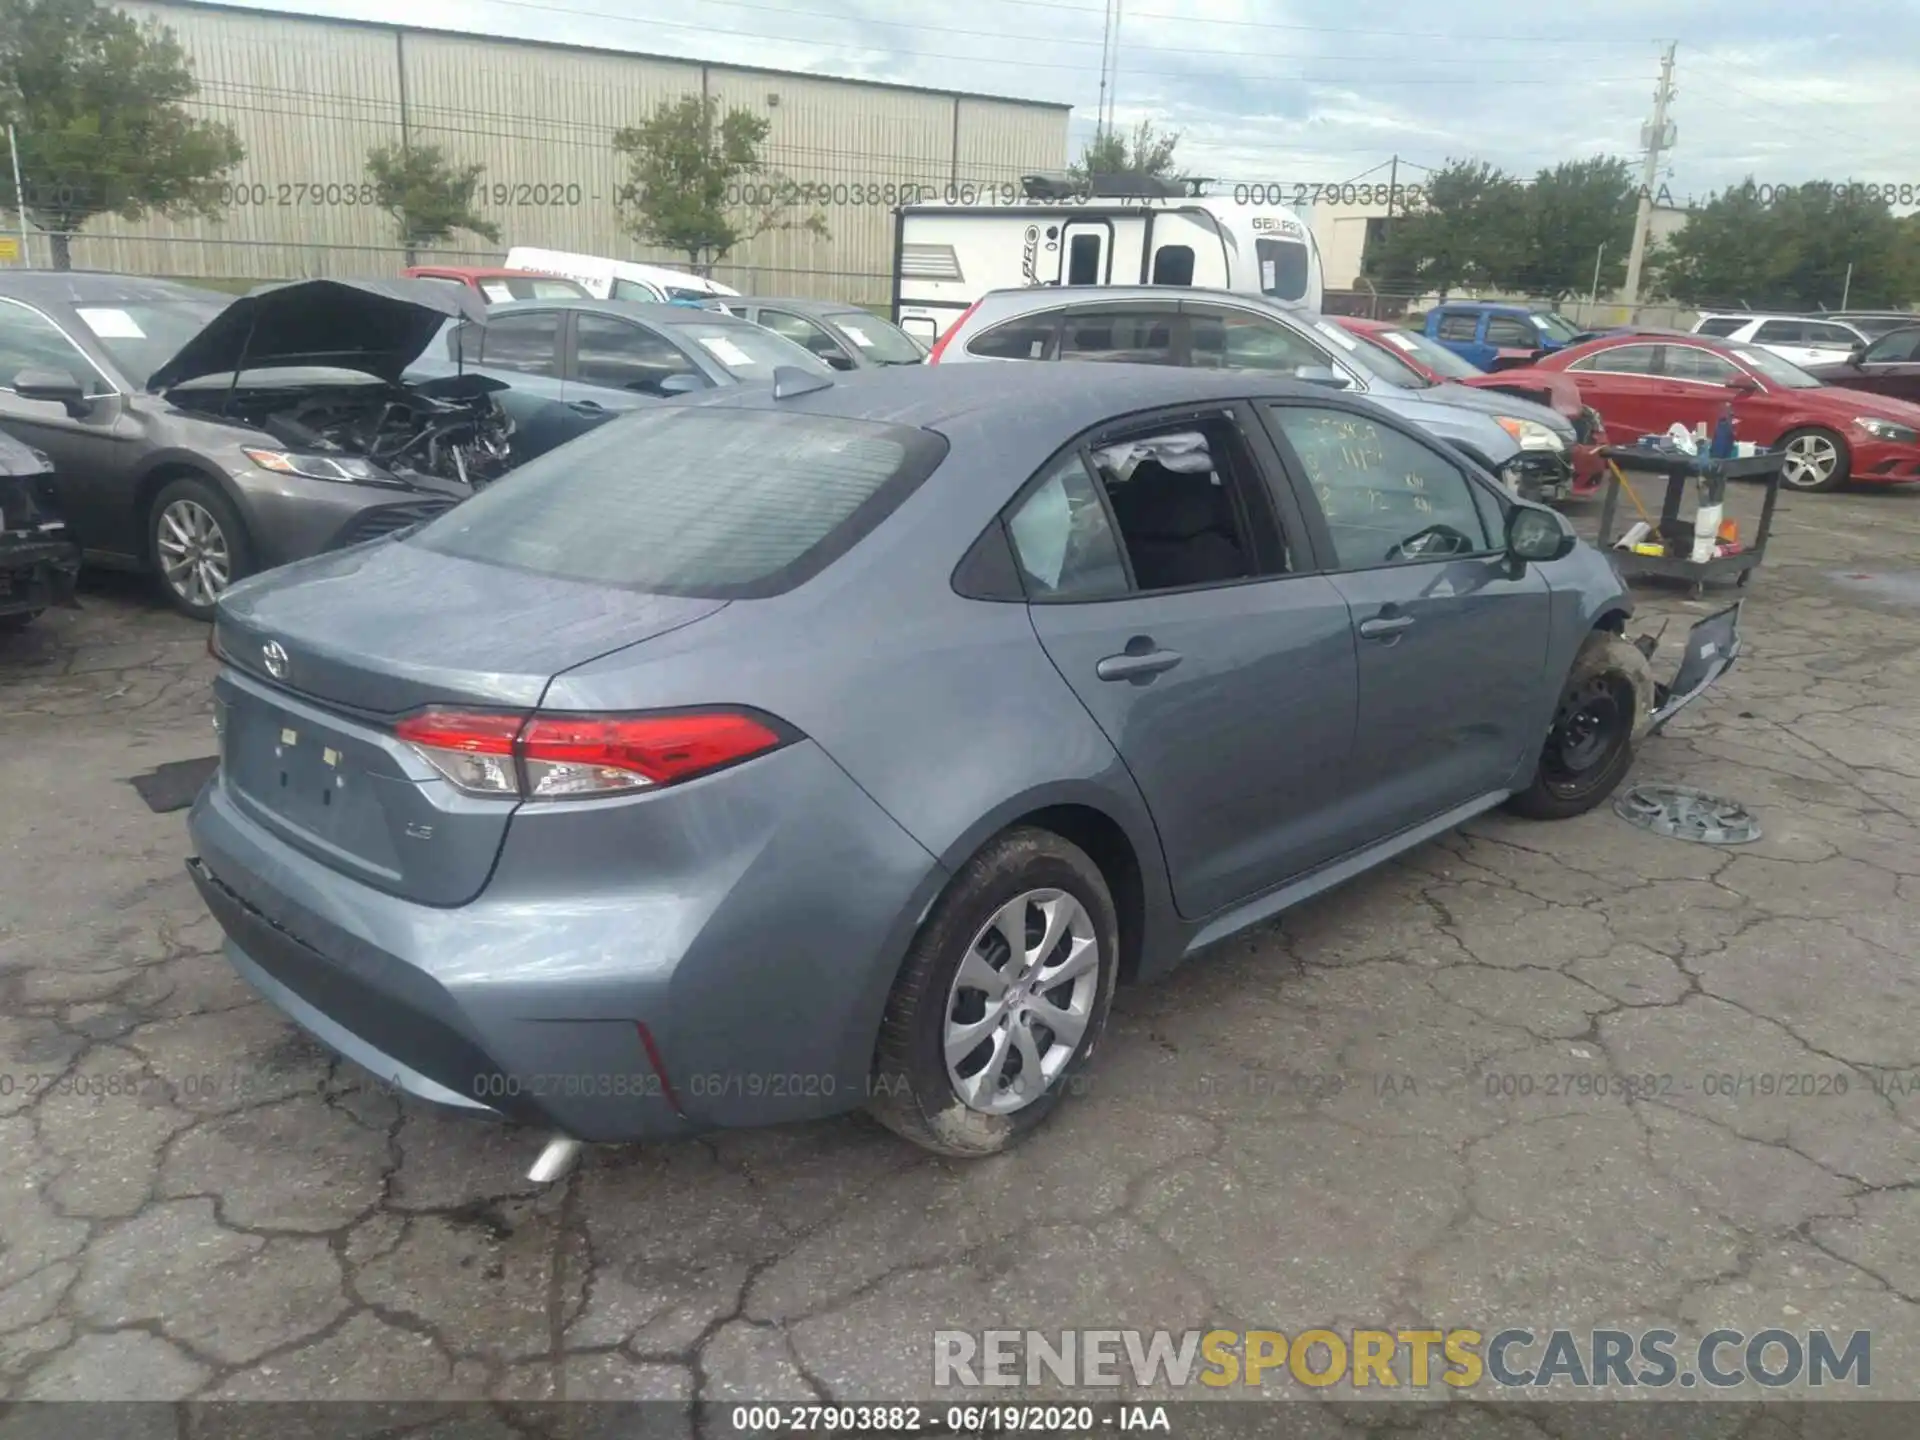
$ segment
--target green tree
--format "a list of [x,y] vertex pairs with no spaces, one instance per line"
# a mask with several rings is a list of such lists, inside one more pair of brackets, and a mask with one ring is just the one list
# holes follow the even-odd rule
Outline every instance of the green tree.
[[462,229],[496,244],[501,236],[498,226],[476,213],[473,200],[485,165],[478,163],[462,165],[449,160],[438,146],[391,145],[370,149],[365,167],[379,207],[393,217],[409,265],[414,264],[418,249],[435,247]]
[[1658,289],[1668,298],[1693,306],[1796,310],[1840,307],[1843,299],[1856,308],[1908,304],[1920,295],[1920,232],[1911,218],[1895,218],[1884,200],[1868,197],[1858,186],[1817,182],[1777,189],[1764,196],[1750,179],[1719,193],[1692,211],[1685,226],[1657,249],[1653,258]]
[[1540,171],[1526,193],[1526,247],[1521,274],[1507,281],[1516,288],[1557,300],[1588,292],[1594,286],[1595,264],[1599,258],[1599,287],[1602,293],[1618,289],[1624,282],[1639,194],[1627,159],[1599,155],[1589,160],[1571,161]]
[[627,232],[641,242],[682,253],[695,273],[706,275],[736,247],[770,231],[798,229],[825,239],[830,236],[824,214],[796,212],[790,201],[791,188],[766,161],[761,150],[772,128],[768,118],[735,106],[722,113],[716,97],[698,94],[661,102],[645,121],[615,132],[612,147],[627,160],[627,177],[619,192]]
[[1091,184],[1093,176],[1123,176],[1161,180],[1174,179],[1174,152],[1181,137],[1179,132],[1165,134],[1157,133],[1150,120],[1142,119],[1129,136],[1117,130],[1104,131],[1086,144],[1079,159],[1069,167],[1069,176],[1083,184]]
[[1525,189],[1514,177],[1484,162],[1457,160],[1432,173],[1419,206],[1391,222],[1379,244],[1368,248],[1362,271],[1379,288],[1400,293],[1434,291],[1443,297],[1461,286],[1506,287],[1524,272],[1529,243]]
[[49,236],[55,268],[71,267],[70,238],[97,215],[110,214],[132,221],[153,213],[176,219],[196,215],[219,219],[221,180],[245,159],[245,148],[228,125],[196,118],[185,105],[198,91],[187,56],[169,28],[150,20],[144,23],[89,0],[5,0],[0,5],[0,121],[14,125],[28,218]]

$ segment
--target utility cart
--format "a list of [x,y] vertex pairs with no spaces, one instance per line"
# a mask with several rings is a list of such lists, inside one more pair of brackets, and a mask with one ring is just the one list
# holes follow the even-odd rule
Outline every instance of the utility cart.
[[[1712,459],[1671,450],[1634,446],[1605,446],[1599,453],[1608,463],[1606,493],[1600,517],[1597,544],[1612,556],[1622,577],[1657,576],[1689,582],[1697,596],[1708,582],[1732,579],[1742,588],[1763,559],[1779,494],[1785,455],[1778,452],[1763,452],[1747,457]],[[1694,525],[1692,516],[1681,516],[1681,506],[1690,487],[1703,492],[1699,503],[1717,505],[1723,502],[1727,481],[1737,479],[1763,480],[1767,488],[1757,529],[1737,552],[1700,561],[1693,561]],[[1650,555],[1615,546],[1621,536],[1613,531],[1624,481],[1630,486],[1636,476],[1664,480],[1665,490],[1657,521],[1641,512],[1653,528],[1646,541],[1665,543],[1666,554]]]

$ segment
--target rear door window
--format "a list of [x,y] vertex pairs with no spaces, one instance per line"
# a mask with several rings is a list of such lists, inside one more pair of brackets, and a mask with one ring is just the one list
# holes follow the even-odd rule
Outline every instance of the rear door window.
[[1170,365],[1178,363],[1172,339],[1178,316],[1172,303],[1164,306],[1134,305],[1068,311],[1063,319],[1057,358],[1064,360],[1146,363]]
[[1471,313],[1444,313],[1437,325],[1436,334],[1439,339],[1457,342],[1471,342],[1476,340],[1478,333],[1478,315]]
[[1749,323],[1745,319],[1735,316],[1728,317],[1714,317],[1701,321],[1695,328],[1695,333],[1718,337],[1729,337]]
[[1770,320],[1760,326],[1754,337],[1755,341],[1762,344],[1799,343],[1805,339],[1806,328],[1800,321]]
[[1535,348],[1538,344],[1538,334],[1531,325],[1514,317],[1502,316],[1491,316],[1488,320],[1486,336],[1487,343],[1497,346],[1519,348]]
[[1021,317],[991,328],[970,341],[966,347],[969,354],[994,359],[1039,360],[1053,358],[1051,351],[1059,318],[1057,312],[1039,315]]
[[439,553],[562,579],[668,594],[709,598],[750,598],[778,593],[810,578],[870,531],[939,465],[948,448],[944,438],[926,430],[794,412],[666,407],[625,416],[529,462],[416,532],[410,541]]
[[[546,376],[557,376],[559,372],[559,341],[564,311],[544,311],[535,313],[499,316],[489,320],[480,333],[478,363],[488,367]],[[463,336],[462,350],[467,347]]]
[[1641,375],[1651,375],[1654,370],[1654,347],[1649,345],[1630,345],[1606,349],[1581,358],[1568,366],[1568,370]]

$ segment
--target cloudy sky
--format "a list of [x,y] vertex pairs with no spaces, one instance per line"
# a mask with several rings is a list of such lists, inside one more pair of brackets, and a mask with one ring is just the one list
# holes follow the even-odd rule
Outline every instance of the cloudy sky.
[[[1637,152],[1665,41],[1678,41],[1672,116],[1680,136],[1662,178],[1679,200],[1752,176],[1763,185],[1844,179],[1920,186],[1920,155],[1912,144],[1913,58],[1920,55],[1920,7],[1908,0],[1850,0],[1843,6],[1735,3],[1731,0],[1560,0],[1552,6],[1506,0],[1470,0],[1419,9],[1389,0],[1124,0],[1115,117],[1124,126],[1144,117],[1183,133],[1179,155],[1188,170],[1238,181],[1340,183],[1401,157],[1403,183],[1452,157],[1471,156],[1526,174],[1565,158]],[[969,0],[965,6],[916,6],[884,0],[509,0],[294,0],[271,8],[551,40],[1072,103],[1075,148],[1092,131],[1098,103],[1104,0]]]

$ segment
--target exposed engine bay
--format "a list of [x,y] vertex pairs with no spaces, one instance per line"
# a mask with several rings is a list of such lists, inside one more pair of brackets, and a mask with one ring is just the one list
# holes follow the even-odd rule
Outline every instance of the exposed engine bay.
[[505,385],[484,375],[449,376],[411,385],[361,384],[286,386],[192,395],[176,390],[174,402],[250,424],[281,441],[291,452],[362,457],[398,477],[410,480],[426,475],[481,488],[512,467],[513,423],[495,396]]

